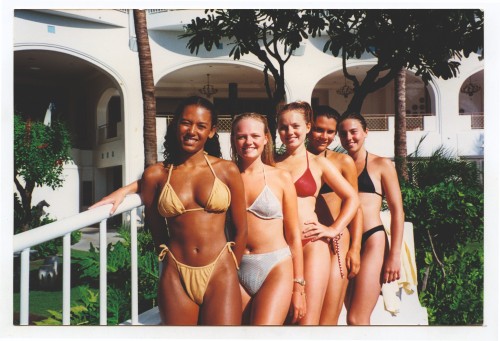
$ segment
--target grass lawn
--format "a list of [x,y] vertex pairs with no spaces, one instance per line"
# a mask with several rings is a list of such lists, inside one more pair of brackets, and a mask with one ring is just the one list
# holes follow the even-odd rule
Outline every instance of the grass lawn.
[[[34,290],[30,292],[29,300],[30,302],[30,314],[36,315],[42,317],[49,317],[50,313],[46,310],[62,311],[62,291],[42,291]],[[79,298],[79,292],[78,287],[73,287],[75,288],[71,288],[71,306],[76,305]],[[14,311],[15,313],[19,312],[20,298],[20,294],[15,292],[14,297]]]
[[[62,290],[55,291],[39,290],[30,284],[29,305],[30,315],[32,315],[45,318],[50,316],[49,310],[62,311]],[[37,280],[36,278],[31,278],[37,276],[37,271],[44,261],[43,259],[39,259],[30,262],[30,281]],[[80,298],[78,287],[81,284],[77,284],[71,288],[71,306],[75,306]],[[19,313],[20,307],[20,295],[18,291],[13,294],[14,314]],[[71,254],[72,258],[76,256],[85,256],[89,252],[77,250],[71,250]],[[62,247],[59,256],[62,264]],[[72,282],[76,281],[75,280],[72,275]]]

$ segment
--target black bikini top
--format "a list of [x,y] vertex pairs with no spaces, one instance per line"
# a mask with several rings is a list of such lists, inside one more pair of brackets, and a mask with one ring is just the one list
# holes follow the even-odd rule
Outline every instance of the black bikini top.
[[[334,192],[328,185],[329,184],[324,183],[320,189],[319,194],[325,194],[329,193]],[[326,149],[324,153],[325,159],[327,156],[327,150]]]
[[365,165],[363,171],[359,174],[358,179],[358,192],[369,193],[373,193],[383,197],[383,194],[376,192],[375,187],[371,179],[367,170],[367,164],[368,152],[366,152]]

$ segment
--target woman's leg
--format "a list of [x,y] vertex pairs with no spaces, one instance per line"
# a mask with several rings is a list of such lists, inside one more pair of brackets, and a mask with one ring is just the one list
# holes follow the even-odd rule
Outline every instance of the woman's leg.
[[384,258],[384,254],[386,239],[385,231],[381,231],[375,233],[368,238],[362,248],[361,257],[361,267],[359,272],[352,282],[352,288],[350,300],[350,305],[347,310],[347,323],[350,325],[369,325],[371,315],[379,297],[381,288],[381,274]]
[[293,269],[291,257],[287,257],[274,266],[274,267],[269,273],[262,286],[252,300],[252,304],[251,325],[283,325],[290,307],[293,287]]
[[240,290],[242,301],[242,325],[249,325],[250,323],[250,318],[252,303],[251,297],[242,286],[240,283]]
[[242,300],[235,262],[234,263],[233,255],[228,252],[224,252],[217,262],[209,282],[200,311],[200,324],[205,325],[241,325],[242,313]]
[[182,285],[180,277],[173,260],[167,255],[163,264],[163,271],[161,275],[158,291],[159,308],[162,324],[167,325],[197,325],[199,310],[199,306],[189,298]]
[[338,255],[332,252],[331,263],[331,268],[330,275],[321,314],[320,325],[337,325],[339,316],[340,315],[348,283],[346,264],[346,257],[350,243],[350,235],[348,229],[345,229],[343,234],[339,242],[340,258],[342,268],[343,278],[342,278],[339,265],[339,260]]
[[306,282],[305,290],[306,294],[307,311],[304,317],[298,321],[300,325],[319,325],[320,317],[325,295],[331,266],[331,258],[328,244],[324,240],[319,240],[314,242],[310,242],[303,247],[304,259],[304,275]]

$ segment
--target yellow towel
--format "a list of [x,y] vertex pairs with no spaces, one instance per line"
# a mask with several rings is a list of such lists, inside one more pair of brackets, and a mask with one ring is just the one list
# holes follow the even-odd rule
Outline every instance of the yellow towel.
[[[417,276],[413,235],[413,225],[405,221],[404,226],[403,239],[401,253],[401,262],[400,279],[396,282],[387,283],[382,285],[382,293],[384,301],[385,309],[394,315],[399,312],[400,300],[397,295],[399,288],[403,288],[407,294],[412,294],[417,285]],[[391,241],[390,234],[390,227],[391,217],[389,211],[383,211],[380,216],[389,240],[389,246]]]

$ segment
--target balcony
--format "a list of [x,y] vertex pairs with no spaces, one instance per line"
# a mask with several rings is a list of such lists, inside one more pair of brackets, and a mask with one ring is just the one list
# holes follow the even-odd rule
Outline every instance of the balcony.
[[196,18],[198,16],[203,16],[205,11],[196,9],[195,10],[189,9],[178,9],[174,10],[168,9],[149,9],[147,18],[148,29],[152,30],[175,31],[179,32],[184,31],[184,26],[190,23],[192,19]]
[[121,27],[128,27],[128,9],[117,9],[113,10],[97,9],[36,9],[35,11],[63,17],[71,18],[80,20],[85,21],[98,23],[112,26]]
[[[367,123],[367,128],[372,131],[389,131],[389,117],[394,117],[394,115],[365,115],[364,117]],[[434,116],[430,114],[427,115],[424,114],[420,115],[406,115],[406,131],[423,131],[425,127],[424,122],[426,116]]]

